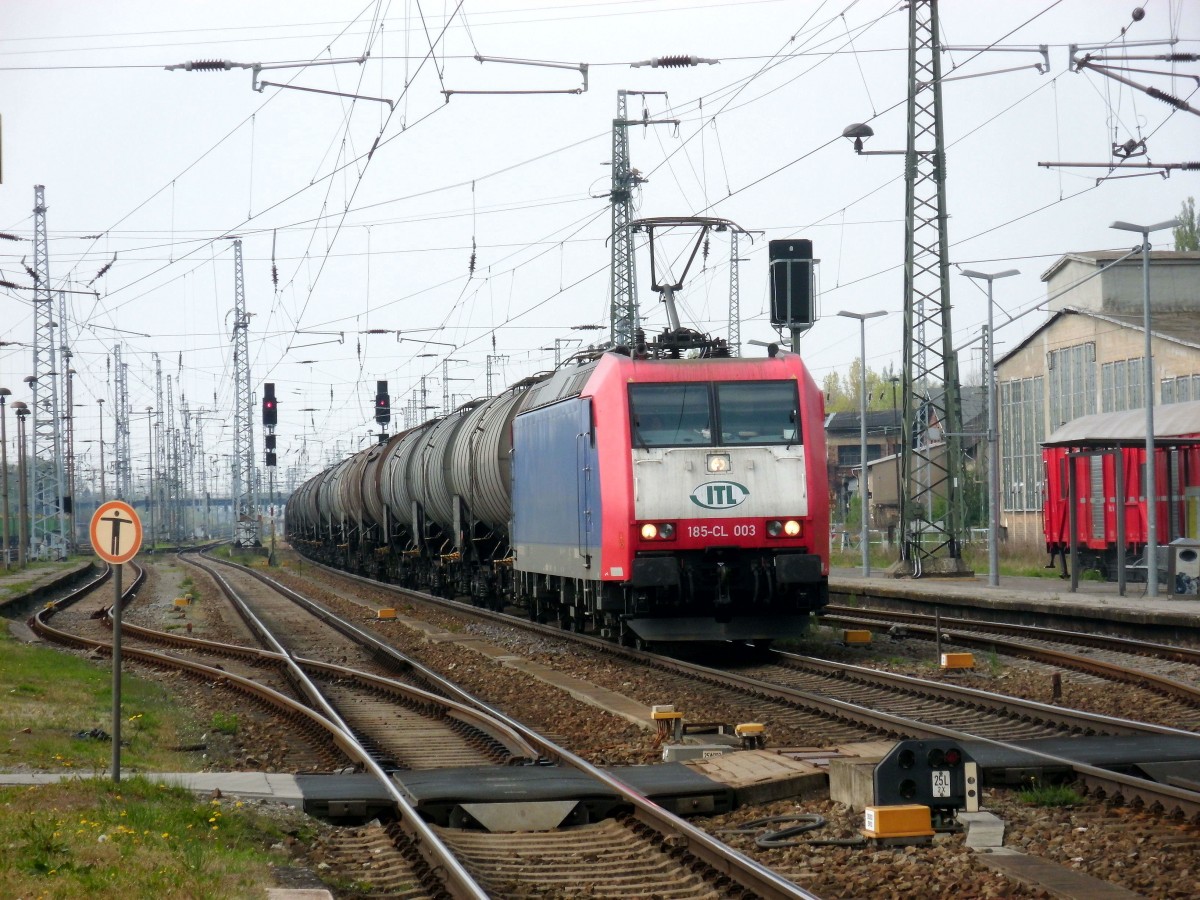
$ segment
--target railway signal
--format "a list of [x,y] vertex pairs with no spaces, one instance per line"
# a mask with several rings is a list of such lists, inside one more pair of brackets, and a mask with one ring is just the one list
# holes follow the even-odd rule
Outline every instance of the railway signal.
[[388,392],[388,382],[380,379],[377,383],[377,392],[375,400],[375,421],[382,427],[386,426],[391,422],[390,401],[390,396]]
[[275,387],[274,383],[264,383],[264,397],[262,403],[262,421],[264,426],[273,427],[277,425],[277,400],[275,396]]
[[897,743],[892,750],[876,767],[873,774],[875,803],[879,806],[917,804],[929,807],[935,814],[952,815],[954,810],[978,811],[980,792],[977,766],[958,743],[946,740],[905,740]]

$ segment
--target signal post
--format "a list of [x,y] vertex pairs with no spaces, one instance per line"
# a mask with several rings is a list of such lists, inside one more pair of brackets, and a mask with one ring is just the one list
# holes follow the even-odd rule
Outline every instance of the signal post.
[[90,521],[89,532],[92,546],[97,555],[113,567],[114,599],[112,610],[113,635],[112,648],[112,776],[114,784],[120,781],[121,700],[121,604],[123,564],[131,560],[140,549],[143,533],[140,519],[130,505],[122,501],[109,501],[99,506]]

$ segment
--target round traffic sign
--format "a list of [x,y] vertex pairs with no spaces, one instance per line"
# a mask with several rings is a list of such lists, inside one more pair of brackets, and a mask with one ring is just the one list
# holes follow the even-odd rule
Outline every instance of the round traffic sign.
[[98,508],[91,520],[89,530],[92,547],[100,558],[111,564],[120,564],[128,561],[136,555],[141,545],[143,534],[141,522],[133,508],[123,501],[107,501]]

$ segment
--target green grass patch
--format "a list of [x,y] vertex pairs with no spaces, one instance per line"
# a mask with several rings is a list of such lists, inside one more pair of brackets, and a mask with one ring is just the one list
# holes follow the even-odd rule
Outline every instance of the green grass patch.
[[[111,763],[112,745],[104,736],[112,730],[111,662],[107,659],[94,660],[19,643],[0,630],[0,733],[6,737],[0,745],[0,767],[10,769],[22,767],[32,771],[75,771],[85,775],[107,772]],[[205,762],[194,755],[172,751],[172,747],[197,741],[206,724],[195,720],[195,714],[155,683],[125,674],[122,680],[122,769],[128,771],[192,771]]]
[[1018,800],[1025,805],[1041,807],[1053,807],[1057,808],[1078,806],[1084,802],[1084,798],[1071,787],[1064,785],[1039,785],[1035,784],[1022,789],[1018,793]]
[[232,735],[237,733],[239,726],[238,714],[230,714],[218,712],[214,714],[212,718],[211,727],[216,731],[225,734]]
[[7,897],[78,897],[93,896],[227,898],[259,896],[264,886],[273,884],[269,865],[285,861],[280,852],[269,849],[288,835],[312,828],[299,816],[267,817],[254,808],[230,799],[199,801],[187,791],[134,778],[115,785],[103,779],[75,780],[53,785],[0,788],[0,847],[0,879]]

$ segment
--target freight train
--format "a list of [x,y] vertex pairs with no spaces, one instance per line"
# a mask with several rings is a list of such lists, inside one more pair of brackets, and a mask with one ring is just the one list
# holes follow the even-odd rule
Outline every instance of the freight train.
[[286,503],[285,528],[292,547],[310,558],[381,580],[497,609],[516,606],[532,618],[639,646],[666,642],[735,640],[759,643],[801,634],[828,600],[829,534],[823,395],[798,355],[772,347],[762,359],[647,354],[644,341],[638,347],[580,353],[552,372],[523,380],[496,396],[474,401],[351,456],[305,482]]
[[[1051,566],[1058,560],[1065,578],[1071,540],[1071,470],[1073,466],[1076,514],[1074,530],[1082,568],[1096,570],[1109,579],[1115,579],[1119,555],[1123,554],[1127,564],[1143,563],[1133,571],[1144,570],[1144,555],[1148,532],[1144,409],[1084,416],[1060,426],[1043,445],[1044,486],[1043,525]],[[1160,549],[1179,536],[1200,537],[1200,400],[1155,407],[1155,456],[1156,540]],[[1118,516],[1123,517],[1123,546],[1118,539]],[[1158,568],[1165,575],[1165,564]]]

